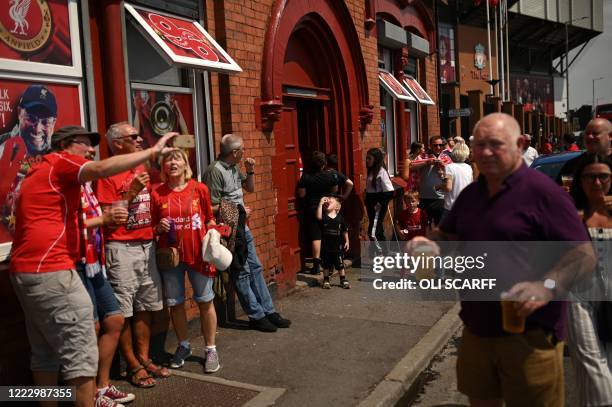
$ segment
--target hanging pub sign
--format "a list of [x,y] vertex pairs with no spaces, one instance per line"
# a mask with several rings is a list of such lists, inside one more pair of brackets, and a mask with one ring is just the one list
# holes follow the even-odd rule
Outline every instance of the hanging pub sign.
[[433,105],[435,104],[432,99],[422,87],[414,77],[408,75],[404,78],[403,82],[406,87],[410,92],[416,98],[418,102],[422,104]]
[[3,70],[17,71],[30,73],[59,74],[65,76],[81,76],[81,69],[79,45],[78,8],[76,0],[3,0],[4,6],[0,8],[0,64]]
[[170,63],[192,68],[216,71],[224,73],[241,72],[242,70],[238,65],[202,26],[196,20],[190,20],[126,3],[125,6],[130,15],[137,21],[136,25],[145,37],[158,52]]
[[417,101],[406,88],[389,72],[383,70],[379,70],[379,79],[381,84],[386,91],[390,93],[393,98],[404,101]]
[[83,121],[82,113],[80,83],[67,81],[57,83],[0,78],[0,175],[0,243],[11,242],[15,224],[15,199],[20,190],[22,180],[29,169],[38,163],[43,155],[49,152],[51,145],[51,137],[55,129],[67,125],[81,125]]

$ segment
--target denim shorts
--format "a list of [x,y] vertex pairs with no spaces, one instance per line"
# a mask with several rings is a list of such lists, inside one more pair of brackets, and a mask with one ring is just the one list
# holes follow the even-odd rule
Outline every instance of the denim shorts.
[[77,271],[92,301],[93,307],[93,313],[94,321],[104,320],[106,318],[113,315],[122,314],[118,301],[110,284],[101,272],[97,273],[94,277],[90,278],[86,276],[84,266],[83,264],[77,264]]
[[164,298],[167,306],[175,306],[183,303],[185,299],[185,273],[186,271],[193,289],[193,299],[198,303],[209,302],[214,299],[213,284],[214,278],[206,276],[190,268],[184,263],[180,263],[177,267],[160,273],[164,284]]

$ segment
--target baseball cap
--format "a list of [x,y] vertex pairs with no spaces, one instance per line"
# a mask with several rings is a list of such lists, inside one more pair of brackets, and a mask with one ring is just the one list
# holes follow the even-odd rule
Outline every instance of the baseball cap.
[[52,148],[57,148],[60,142],[65,139],[70,138],[77,136],[88,136],[91,141],[92,146],[97,146],[99,143],[100,137],[99,133],[87,131],[84,127],[75,125],[70,125],[62,127],[53,133],[51,141]]
[[30,109],[36,107],[40,107],[44,108],[49,112],[50,116],[57,117],[57,108],[55,96],[47,87],[43,85],[36,84],[28,87],[23,93],[19,102],[19,106],[26,109]]

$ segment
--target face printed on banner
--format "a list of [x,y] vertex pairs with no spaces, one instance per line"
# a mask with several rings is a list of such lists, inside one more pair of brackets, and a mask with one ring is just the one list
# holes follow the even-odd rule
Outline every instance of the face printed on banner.
[[25,143],[29,156],[38,155],[47,153],[50,148],[51,143],[51,139],[55,126],[57,114],[57,108],[55,96],[48,88],[42,85],[30,85],[24,92],[21,97],[18,108],[19,133]]

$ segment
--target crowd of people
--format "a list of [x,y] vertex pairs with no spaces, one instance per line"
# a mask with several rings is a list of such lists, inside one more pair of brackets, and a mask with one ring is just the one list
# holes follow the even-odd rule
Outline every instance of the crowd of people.
[[[96,162],[94,158],[100,135],[79,126],[64,126],[53,133],[48,153],[25,175],[15,206],[16,223],[9,277],[23,309],[32,352],[31,369],[36,385],[54,385],[60,371],[65,381],[76,389],[76,405],[118,407],[136,397],[110,384],[110,365],[118,347],[128,367],[127,378],[134,386],[148,388],[172,373],[156,363],[150,357],[152,314],[168,306],[178,344],[169,367],[180,368],[192,352],[187,330],[185,277],[189,279],[200,314],[201,333],[205,341],[203,372],[216,373],[221,366],[216,344],[215,279],[223,262],[204,261],[207,244],[220,244],[209,236],[222,235],[232,255],[225,266],[251,328],[267,333],[290,327],[291,321],[278,314],[265,281],[248,220],[252,210],[244,203],[244,192],[255,192],[255,160],[246,157],[243,138],[229,133],[221,138],[219,155],[203,174],[203,184],[194,180],[187,153],[172,146],[173,132],[161,137],[154,146],[144,150],[140,133],[126,121],[110,125],[105,137],[113,156]],[[561,172],[574,178],[569,195],[547,176],[528,168],[538,153],[513,117],[498,112],[479,120],[470,139],[430,137],[427,151],[423,144],[413,142],[401,175],[405,182],[402,211],[395,216],[394,229],[397,239],[436,247],[434,240],[493,241],[558,241],[581,242],[612,240],[611,201],[608,197],[612,184],[612,125],[605,119],[592,119],[584,133],[585,153],[566,163]],[[516,302],[516,312],[526,317],[528,329],[521,335],[503,334],[500,309],[483,302],[462,302],[463,335],[457,365],[459,390],[468,395],[473,405],[563,405],[562,344],[567,330],[582,405],[612,405],[612,357],[608,342],[598,335],[600,303],[575,294],[570,303],[552,301],[569,292],[577,275],[588,275],[597,263],[603,283],[597,287],[606,295],[610,287],[607,270],[610,254],[581,251],[575,247],[539,281],[517,281],[508,293]],[[340,209],[353,190],[353,182],[335,168],[337,157],[316,151],[297,186],[297,195],[304,200],[304,230],[312,249],[314,275],[323,271],[323,289],[330,289],[333,270],[339,271],[340,287],[350,289],[343,260],[350,247],[347,223]],[[366,153],[365,207],[368,219],[367,235],[379,251],[386,238],[383,225],[396,190],[386,166],[383,150],[374,147]],[[154,188],[149,175],[150,166],[159,166],[162,183]],[[575,140],[567,136],[564,147],[574,152]],[[218,224],[230,225],[229,232]]]
[[[31,368],[35,385],[55,385],[60,371],[64,381],[75,388],[77,406],[119,407],[135,399],[135,395],[121,390],[110,383],[110,367],[118,347],[128,367],[127,378],[134,386],[147,388],[171,374],[168,369],[153,362],[150,357],[151,315],[167,304],[179,343],[170,363],[171,368],[180,368],[191,354],[185,309],[185,274],[189,278],[200,313],[201,330],[205,343],[203,372],[212,374],[221,368],[215,342],[217,322],[213,284],[217,270],[214,264],[225,264],[236,288],[237,295],[253,329],[271,333],[292,323],[276,311],[262,273],[263,268],[257,256],[252,235],[247,225],[250,209],[244,205],[243,190],[254,192],[255,161],[249,157],[244,160],[246,174],[241,171],[245,144],[239,136],[227,135],[222,138],[219,157],[205,172],[206,183],[195,182],[186,152],[172,146],[173,132],[161,137],[153,147],[143,149],[141,134],[126,121],[109,126],[105,139],[114,156],[100,161],[93,161],[101,135],[79,126],[64,126],[53,133],[49,152],[26,174],[16,204],[16,230],[10,262],[10,279],[25,314],[27,332],[31,347]],[[207,239],[216,229],[216,218],[230,218],[236,214],[229,236],[234,254],[230,262],[204,262],[203,252],[209,249],[204,243],[220,245],[219,240]],[[148,170],[153,165],[160,165],[162,184],[153,189]],[[219,253],[219,246],[210,250]]]

